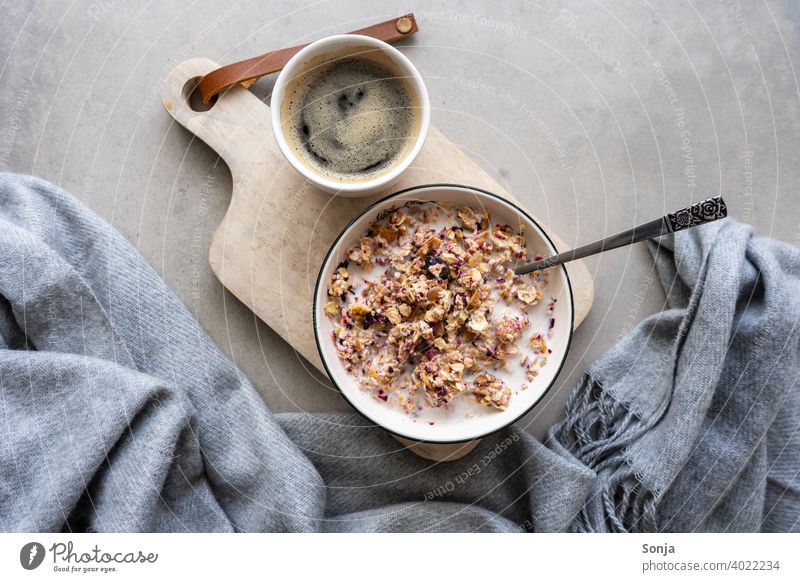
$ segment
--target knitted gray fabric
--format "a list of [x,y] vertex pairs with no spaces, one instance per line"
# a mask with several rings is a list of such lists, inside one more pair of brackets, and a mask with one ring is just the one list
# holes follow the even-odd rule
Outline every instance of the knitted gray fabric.
[[272,414],[242,374],[221,354],[176,297],[118,233],[58,187],[28,176],[0,174],[0,529],[7,531],[659,531],[685,530],[786,531],[800,528],[800,393],[797,388],[800,255],[788,245],[752,238],[749,228],[727,221],[669,238],[655,255],[671,309],[648,319],[592,367],[568,403],[566,421],[553,429],[545,445],[514,428],[484,439],[474,452],[453,463],[432,463],[404,450],[390,437],[355,414]]

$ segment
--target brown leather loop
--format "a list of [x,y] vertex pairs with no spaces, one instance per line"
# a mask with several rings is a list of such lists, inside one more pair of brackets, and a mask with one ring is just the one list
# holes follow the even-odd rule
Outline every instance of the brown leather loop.
[[[234,85],[241,84],[246,87],[250,87],[258,78],[281,70],[294,55],[308,44],[272,51],[256,57],[221,67],[205,75],[200,81],[198,88],[203,101],[207,104],[216,95]],[[390,43],[408,37],[419,30],[414,15],[410,13],[351,33],[372,37]]]

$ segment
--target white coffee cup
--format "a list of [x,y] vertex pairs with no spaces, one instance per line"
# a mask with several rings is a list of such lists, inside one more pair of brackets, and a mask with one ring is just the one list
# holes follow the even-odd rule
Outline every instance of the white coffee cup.
[[[320,189],[343,196],[352,197],[366,196],[384,190],[397,180],[410,165],[423,147],[430,123],[430,103],[428,93],[421,75],[407,57],[387,43],[370,37],[358,35],[338,35],[325,38],[310,44],[290,59],[277,78],[270,102],[272,127],[278,146],[290,164],[310,182]],[[337,180],[324,176],[299,157],[286,136],[282,117],[284,113],[282,106],[291,80],[307,71],[311,62],[316,66],[325,60],[325,56],[330,55],[332,59],[343,52],[363,47],[369,51],[380,50],[384,56],[391,60],[393,66],[407,82],[406,86],[414,92],[413,101],[419,108],[415,133],[410,138],[410,145],[386,170],[372,178],[349,181],[345,179]]]

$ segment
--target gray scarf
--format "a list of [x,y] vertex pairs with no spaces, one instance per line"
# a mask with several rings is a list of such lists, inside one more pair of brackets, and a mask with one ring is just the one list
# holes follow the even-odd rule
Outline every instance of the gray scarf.
[[672,236],[651,247],[671,309],[648,318],[590,368],[568,402],[565,421],[552,429],[545,444],[514,428],[484,439],[474,451],[459,461],[436,464],[404,450],[386,433],[354,414],[271,414],[247,379],[222,355],[172,292],[117,232],[61,189],[30,176],[0,175],[0,530],[11,531],[784,531],[800,530],[800,391],[797,386],[800,301],[800,254],[792,246],[753,237],[749,228],[729,220]]

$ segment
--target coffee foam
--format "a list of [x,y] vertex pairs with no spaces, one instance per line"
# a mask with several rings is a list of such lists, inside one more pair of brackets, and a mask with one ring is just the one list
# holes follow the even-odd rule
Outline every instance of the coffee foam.
[[281,109],[282,129],[293,151],[306,166],[324,178],[347,183],[372,180],[386,173],[403,160],[413,147],[421,124],[417,94],[414,88],[385,53],[371,47],[352,47],[339,52],[319,56],[305,64],[301,73],[288,82]]

